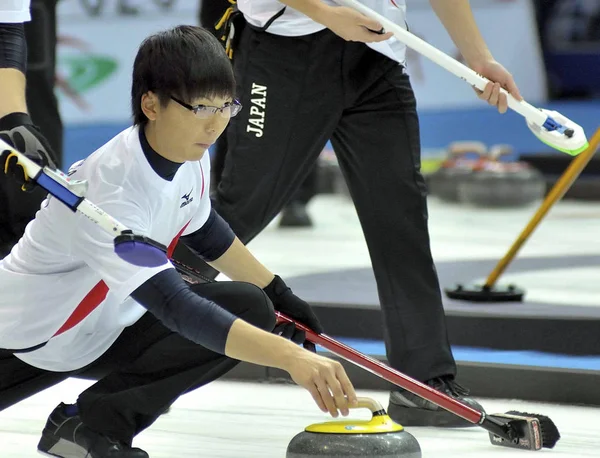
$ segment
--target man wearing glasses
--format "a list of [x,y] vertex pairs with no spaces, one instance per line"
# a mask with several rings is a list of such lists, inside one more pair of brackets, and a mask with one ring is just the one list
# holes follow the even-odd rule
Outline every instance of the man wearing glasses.
[[234,99],[235,83],[230,62],[218,40],[202,28],[183,26],[152,35],[142,43],[134,63],[131,100],[134,124],[70,169],[71,178],[89,182],[88,198],[128,227],[169,247],[169,255],[179,240],[233,281],[187,285],[170,262],[156,268],[140,268],[124,262],[113,252],[112,237],[83,216],[72,212],[54,198],[48,198],[20,241],[0,266],[0,410],[71,376],[90,377],[99,381],[79,395],[75,404],[60,403],[50,415],[37,448],[52,456],[71,458],[149,458],[147,453],[131,444],[135,436],[148,427],[181,395],[219,378],[241,361],[285,369],[296,383],[307,389],[323,412],[347,415],[349,406],[356,404],[356,394],[341,364],[317,355],[314,348],[292,324],[275,328],[274,308],[320,332],[322,328],[308,304],[293,294],[283,281],[258,262],[212,208],[209,193],[210,161],[206,152],[241,108]]

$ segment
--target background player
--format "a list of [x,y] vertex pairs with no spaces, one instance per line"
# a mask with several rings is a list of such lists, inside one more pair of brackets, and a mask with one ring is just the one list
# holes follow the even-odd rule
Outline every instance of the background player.
[[[405,66],[405,46],[387,33],[381,33],[382,25],[351,9],[320,0],[238,0],[237,6],[244,15],[246,26],[236,28],[238,39],[233,51],[238,96],[245,107],[227,128],[228,151],[225,155],[222,177],[214,195],[214,206],[244,243],[248,243],[274,219],[310,173],[327,142],[331,141],[357,211],[370,254],[384,319],[387,357],[393,367],[481,410],[481,406],[455,380],[457,369],[448,340],[439,284],[430,248],[425,182],[420,170],[420,131],[415,98]],[[494,59],[477,28],[468,0],[430,0],[431,4],[470,67],[493,81],[479,97],[503,112],[507,111],[507,99],[498,92],[502,85],[520,100],[519,92],[509,72]],[[394,420],[406,426],[464,426],[467,422],[404,390],[399,389],[391,393],[388,411]],[[365,4],[396,23],[405,25],[405,1],[363,0]]]

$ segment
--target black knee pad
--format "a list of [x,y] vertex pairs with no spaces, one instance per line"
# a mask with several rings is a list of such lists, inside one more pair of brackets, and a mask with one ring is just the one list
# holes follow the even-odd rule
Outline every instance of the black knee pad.
[[276,322],[275,310],[271,301],[265,292],[260,288],[254,285],[248,284],[248,294],[247,292],[250,312],[247,321],[257,327],[270,332],[274,329]]

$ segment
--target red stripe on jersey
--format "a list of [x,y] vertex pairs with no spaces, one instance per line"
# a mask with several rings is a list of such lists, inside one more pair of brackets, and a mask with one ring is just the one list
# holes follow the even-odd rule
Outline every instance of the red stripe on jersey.
[[[77,306],[68,319],[54,335],[53,338],[69,330],[81,322],[104,301],[108,293],[109,289],[105,282],[102,280],[94,286]],[[174,238],[168,248],[168,257],[171,258],[174,250],[180,237],[191,222],[191,219],[180,231]]]
[[191,221],[190,219],[180,231],[174,238],[168,247],[167,251],[167,255],[169,259],[171,259],[176,246],[181,236],[190,223]]
[[61,334],[74,327],[86,318],[107,296],[109,289],[104,281],[101,281],[95,285],[79,304],[71,315],[59,330],[55,333],[53,337]]

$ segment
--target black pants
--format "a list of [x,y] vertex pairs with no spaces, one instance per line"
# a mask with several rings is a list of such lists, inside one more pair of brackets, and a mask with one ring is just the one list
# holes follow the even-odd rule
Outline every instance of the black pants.
[[[227,151],[227,135],[225,134],[217,140],[211,160],[211,192],[214,194],[218,188],[225,164]],[[319,182],[318,181],[318,169],[316,164],[298,189],[292,196],[286,204],[295,202],[303,205],[307,205],[313,197],[317,196]]]
[[0,173],[0,260],[8,255],[13,247],[19,240],[22,236],[27,225],[34,217],[47,193],[46,191],[39,187],[30,193],[23,192],[13,179],[7,176],[3,173]]
[[392,366],[422,381],[445,374],[455,375],[456,369],[448,340],[439,284],[430,249],[425,183],[420,171],[420,133],[415,99],[409,79],[400,65],[360,43],[346,42],[328,30],[302,37],[285,37],[257,31],[248,25],[244,31],[234,63],[238,94],[245,109],[231,121],[227,133],[229,147],[221,180],[214,196],[214,206],[245,244],[268,225],[308,176],[327,141],[331,140],[356,208],[369,250],[384,318],[387,355]]
[[[47,139],[55,153],[59,167],[61,162],[63,141],[63,128],[54,91],[55,80],[56,18],[56,8],[57,0],[33,0],[31,4],[32,21],[25,23],[25,31],[28,50],[28,60],[26,100],[31,118]],[[0,259],[5,257],[22,236],[26,226],[34,217],[47,193],[39,187],[33,193],[24,193],[12,179],[0,172]]]
[[[147,313],[134,325],[126,329],[106,353],[98,360],[84,369],[71,373],[48,372],[28,365],[7,352],[0,352],[0,411],[69,377],[91,378],[99,381],[79,395],[78,404],[81,418],[90,428],[114,438],[130,443],[135,435],[152,424],[178,397],[218,378],[233,368],[239,362],[198,345],[169,330],[151,314]],[[276,323],[272,303],[261,289],[251,284],[235,282],[222,282],[196,285],[191,287],[195,292],[213,301],[253,325],[271,331]]]
[[[221,18],[225,12],[231,5],[228,0],[204,0],[200,2],[198,14],[200,25],[218,36],[215,26]],[[212,155],[211,168],[211,186],[213,189],[217,188],[221,178],[225,163],[225,160],[228,148],[227,139],[227,135],[222,135],[217,141]],[[318,185],[317,167],[313,167],[312,171],[300,186],[298,190],[289,200],[306,205],[317,193]],[[234,50],[234,57],[237,55]]]

